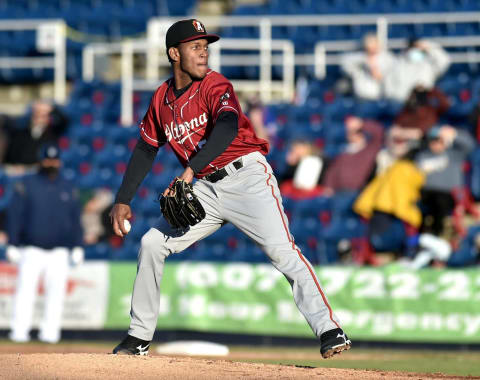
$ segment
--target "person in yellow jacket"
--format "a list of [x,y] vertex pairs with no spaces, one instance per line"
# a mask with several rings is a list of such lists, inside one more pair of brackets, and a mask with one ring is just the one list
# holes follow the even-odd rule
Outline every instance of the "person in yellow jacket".
[[369,221],[369,240],[375,251],[394,251],[399,252],[410,246],[416,245],[417,232],[422,222],[422,215],[417,203],[420,198],[420,190],[425,181],[425,176],[421,170],[417,168],[412,160],[400,159],[385,171],[374,178],[361,193],[355,202],[353,207],[354,211]]
[[378,211],[390,214],[407,223],[415,227],[420,227],[422,220],[421,212],[417,205],[420,198],[420,190],[425,180],[425,176],[415,165],[412,161],[403,159],[397,161],[389,168],[385,172],[378,175],[370,182],[357,199],[354,205],[354,211],[367,219],[371,218],[374,211]]

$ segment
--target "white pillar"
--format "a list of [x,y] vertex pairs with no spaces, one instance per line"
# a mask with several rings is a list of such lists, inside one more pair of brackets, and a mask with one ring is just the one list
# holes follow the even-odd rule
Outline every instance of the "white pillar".
[[284,43],[283,54],[283,100],[287,102],[291,102],[294,96],[294,90],[295,84],[294,80],[295,74],[295,55],[294,46],[292,42],[289,41]]
[[82,75],[83,81],[88,82],[93,80],[94,78],[94,58],[95,60],[94,53],[94,48],[91,46],[87,46],[83,49],[82,54]]
[[121,81],[122,85],[121,92],[121,122],[123,126],[130,126],[133,122],[133,74],[134,76],[133,67],[133,54],[132,41],[128,40],[122,43],[121,66]]
[[65,104],[67,96],[66,91],[66,24],[63,22],[58,22],[56,29],[57,38],[55,38],[54,57],[54,99],[56,103],[61,104]]
[[315,77],[318,79],[324,79],[326,75],[326,50],[324,45],[318,43],[318,44],[315,45],[314,56],[314,67]]
[[271,21],[267,18],[263,18],[260,22],[260,92],[260,96],[263,102],[267,103],[271,100],[272,94],[271,82],[272,80],[272,58],[271,35]]

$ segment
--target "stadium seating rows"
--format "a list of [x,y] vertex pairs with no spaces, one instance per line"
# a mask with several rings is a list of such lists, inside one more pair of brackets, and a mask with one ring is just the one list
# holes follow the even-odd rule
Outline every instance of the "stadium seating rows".
[[[69,103],[65,108],[73,122],[66,136],[60,140],[65,177],[75,181],[83,191],[104,186],[115,191],[119,186],[129,158],[138,137],[138,130],[136,126],[125,128],[112,121],[109,109],[120,97],[118,84],[78,82],[75,87]],[[267,111],[278,124],[278,133],[269,159],[278,174],[282,171],[289,142],[297,138],[314,139],[325,148],[325,154],[331,158],[340,152],[345,142],[345,135],[342,120],[347,114],[357,114],[379,119],[382,113],[394,114],[397,109],[395,105],[380,102],[360,103],[349,97],[340,97],[327,102],[318,100],[300,107],[284,104],[270,105]],[[318,264],[336,260],[336,245],[339,240],[357,238],[365,234],[366,228],[350,208],[354,194],[339,194],[332,198],[321,197],[299,201],[285,198],[284,205],[291,222],[291,229],[305,255]],[[132,204],[135,213],[132,230],[123,246],[113,249],[106,249],[104,243],[87,249],[88,257],[92,258],[135,259],[139,238],[155,221],[159,214],[157,196],[181,169],[174,155],[166,149],[161,148],[151,173],[147,177]],[[203,243],[199,242],[188,254],[192,259],[199,260],[209,255],[207,247],[217,247],[209,258],[223,261],[236,260],[261,261],[266,259],[250,241],[232,226],[227,225]],[[467,87],[476,93],[477,81],[467,81],[462,77],[446,80],[442,86],[451,95]],[[471,189],[476,197],[480,196],[480,149],[472,155]],[[149,94],[135,94],[137,113],[142,115],[149,101]],[[0,201],[7,201],[9,193],[0,188]],[[320,85],[312,84],[312,94]],[[475,104],[469,97],[468,104]],[[324,98],[325,93],[316,93]]]
[[[65,109],[72,121],[68,134],[60,140],[65,176],[76,181],[81,190],[107,186],[113,190],[118,188],[132,150],[138,137],[137,126],[125,128],[118,125],[120,85],[95,82],[89,83],[77,82],[71,94],[70,102]],[[325,149],[325,156],[332,158],[340,152],[345,142],[343,119],[346,115],[354,114],[382,121],[387,127],[398,110],[400,105],[386,102],[359,102],[350,97],[336,95],[322,82],[311,82],[308,100],[303,106],[284,104],[272,104],[267,107],[269,116],[277,123],[278,132],[269,159],[278,172],[282,171],[289,142],[297,138],[312,139]],[[341,194],[337,199],[320,198],[302,201],[285,200],[285,208],[291,220],[292,233],[296,236],[305,254],[315,262],[326,262],[336,260],[336,242],[343,238],[355,238],[365,233],[365,228],[354,214],[348,213],[331,216],[331,212],[346,209],[338,206],[344,198]],[[133,205],[136,213],[133,230],[124,246],[119,248],[112,253],[101,244],[88,250],[90,258],[101,258],[106,254],[118,258],[134,258],[139,238],[155,220],[158,215],[157,194],[167,186],[170,180],[180,169],[178,162],[166,149],[161,149],[152,171],[147,177]],[[480,80],[471,80],[468,74],[462,73],[445,77],[438,85],[451,97],[453,105],[448,117],[464,121],[478,101]],[[258,252],[251,243],[234,229],[224,228],[219,232],[194,248],[190,254],[195,260],[207,255],[204,248],[212,242],[228,241],[231,246],[216,250],[215,260],[239,260],[249,253]],[[474,197],[480,197],[480,149],[472,155],[471,187]],[[150,93],[139,93],[134,96],[135,111],[138,121],[147,108],[150,97]],[[9,192],[0,187],[1,201],[7,201]],[[261,255],[251,260],[260,260]],[[239,254],[230,255],[234,251]]]
[[[181,17],[192,13],[197,0],[168,0],[162,1],[148,0],[19,0],[17,1],[1,1],[0,6],[0,20],[25,19],[64,19],[68,26],[67,35],[67,74],[69,78],[79,77],[81,73],[81,52],[86,43],[102,41],[116,41],[125,37],[139,37],[146,32],[147,20],[152,17],[163,16]],[[18,31],[0,31],[0,57],[15,56],[43,56],[36,49],[36,32],[32,30]],[[17,83],[53,80],[53,69],[18,69],[2,68],[0,72],[0,82],[9,83]]]
[[[132,150],[138,137],[137,127],[124,128],[119,126],[120,104],[120,85],[97,82],[85,83],[76,80],[69,104],[64,108],[72,122],[68,134],[60,140],[65,176],[76,181],[80,189],[87,190],[101,187],[118,188]],[[335,94],[332,88],[339,75],[338,68],[330,69],[328,77],[325,81],[311,81],[305,105],[273,104],[267,107],[268,116],[277,124],[278,131],[269,159],[278,173],[282,171],[289,142],[298,138],[309,139],[324,147],[326,157],[333,158],[341,151],[345,140],[343,120],[346,115],[353,114],[378,120],[388,127],[401,105],[389,102],[357,102],[352,97]],[[161,2],[150,0],[137,1],[91,0],[47,0],[39,7],[40,0],[6,2],[8,6],[0,8],[0,18],[35,18],[64,17],[70,26],[84,33],[102,35],[113,38],[145,31],[145,20],[154,15],[185,15],[194,4],[194,0],[167,1],[168,9],[160,8]],[[366,234],[366,226],[349,210],[355,194],[339,194],[333,198],[320,197],[298,201],[284,197],[284,207],[289,218],[292,232],[303,252],[313,263],[327,263],[337,260],[337,242],[342,239],[355,239]],[[276,14],[303,14],[423,12],[461,10],[480,10],[480,3],[473,0],[424,0],[420,1],[394,0],[385,1],[369,0],[273,0],[266,6],[240,7],[234,10],[233,15]],[[131,232],[122,245],[113,247],[108,242],[87,247],[87,259],[131,260],[136,258],[140,236],[154,223],[159,214],[157,195],[181,169],[173,154],[161,148],[151,174],[147,176],[132,204],[135,214]],[[194,260],[242,261],[263,262],[268,260],[258,247],[231,225],[227,224],[215,234],[194,245],[181,256]],[[466,118],[480,100],[480,79],[475,79],[476,66],[454,65],[438,84],[450,97],[452,106],[444,120],[467,129]],[[288,38],[294,41],[297,52],[308,51],[317,40],[355,39],[372,28],[363,26],[323,27],[274,27],[273,38]],[[415,26],[395,25],[389,29],[390,37],[420,35],[478,35],[480,23],[451,25],[437,24]],[[0,32],[0,55],[35,55],[35,36],[29,32]],[[0,81],[43,80],[51,78],[51,71],[8,70],[1,69]],[[480,199],[480,148],[476,149],[471,160],[470,186],[474,196]],[[83,43],[69,39],[69,73],[72,79],[80,69],[79,56]],[[140,120],[148,106],[151,93],[138,93],[133,96],[135,121]],[[221,34],[225,37],[258,37],[256,28],[223,28]],[[0,207],[8,202],[11,192],[11,184],[6,176],[0,173]],[[242,77],[251,78],[259,74],[257,68],[242,69],[227,68]],[[96,6],[96,12],[85,12],[89,6]],[[139,10],[132,15],[131,8],[134,4]]]
[[[193,0],[171,0],[165,1],[143,0],[139,1],[89,0],[24,0],[12,2],[3,2],[0,8],[0,19],[38,19],[61,18],[65,20],[70,28],[67,37],[67,76],[73,79],[81,74],[81,51],[86,43],[100,40],[113,41],[126,36],[139,36],[146,31],[146,21],[152,16],[184,16],[191,14],[197,2]],[[417,1],[397,0],[382,1],[378,0],[320,0],[272,0],[261,6],[239,6],[233,10],[232,15],[245,16],[263,14],[272,15],[295,14],[369,14],[421,12],[480,11],[480,3],[475,0],[421,0]],[[328,26],[274,26],[272,32],[273,39],[289,39],[294,42],[296,53],[311,53],[315,44],[319,41],[349,40],[359,40],[359,36],[375,30],[375,25],[332,25]],[[397,24],[389,26],[389,38],[446,36],[477,36],[480,32],[480,24],[476,22],[469,23]],[[35,31],[0,31],[0,56],[41,56],[35,46]],[[0,70],[0,82],[13,83],[51,80],[53,76],[52,69],[15,69],[5,68]],[[257,38],[259,33],[258,27],[224,27],[220,32],[223,37],[244,38]],[[227,67],[224,72],[233,78],[258,78],[258,67]],[[279,68],[274,67],[274,76],[280,76]],[[460,50],[477,51],[475,47]]]
[[469,11],[480,10],[480,4],[475,0],[420,0],[416,1],[402,0],[390,0],[386,1],[378,0],[271,0],[264,5],[251,5],[239,6],[232,12],[236,15],[252,15],[269,14],[273,15],[277,14],[281,15],[286,14],[353,14],[400,13],[439,12],[448,12],[462,10]]

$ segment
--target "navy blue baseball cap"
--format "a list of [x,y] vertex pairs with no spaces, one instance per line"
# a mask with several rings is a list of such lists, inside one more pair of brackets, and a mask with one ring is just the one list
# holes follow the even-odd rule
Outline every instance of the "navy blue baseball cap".
[[166,34],[166,46],[167,52],[170,47],[175,47],[184,42],[192,41],[198,39],[206,39],[210,44],[217,41],[221,38],[217,35],[213,34],[208,34],[204,25],[199,21],[195,19],[190,19],[186,20],[181,20],[177,22],[170,26]]
[[39,153],[39,157],[40,161],[46,159],[60,159],[60,150],[58,146],[54,143],[47,143],[41,146]]

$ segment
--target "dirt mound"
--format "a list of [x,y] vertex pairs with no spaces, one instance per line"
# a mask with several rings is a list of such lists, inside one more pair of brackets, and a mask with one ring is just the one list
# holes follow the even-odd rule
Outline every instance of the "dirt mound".
[[310,368],[290,366],[259,364],[243,363],[230,361],[181,357],[154,356],[146,357],[119,356],[108,354],[102,354],[70,353],[66,354],[52,353],[42,353],[38,354],[0,354],[0,370],[1,378],[6,380],[15,379],[93,379],[111,380],[132,379],[176,379],[180,380],[197,379],[311,379],[312,377],[324,379],[342,379],[347,378],[364,379],[454,379],[459,377],[436,375],[422,375],[409,373],[322,368]]

